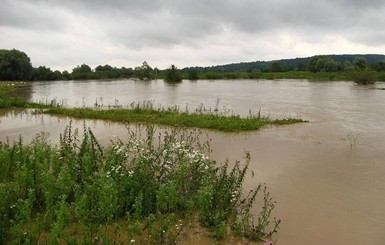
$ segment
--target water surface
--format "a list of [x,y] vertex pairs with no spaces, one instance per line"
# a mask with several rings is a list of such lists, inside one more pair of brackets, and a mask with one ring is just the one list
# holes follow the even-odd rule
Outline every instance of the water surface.
[[[309,123],[266,128],[261,131],[233,134],[210,131],[208,136],[212,138],[213,153],[212,157],[220,162],[229,159],[230,161],[241,160],[246,151],[250,152],[252,159],[250,166],[255,175],[253,179],[248,175],[246,188],[251,188],[260,183],[266,183],[277,203],[275,215],[282,219],[281,229],[277,236],[278,244],[290,245],[307,244],[369,244],[380,245],[385,244],[385,115],[385,90],[377,89],[385,87],[385,83],[377,83],[373,86],[358,86],[351,82],[313,82],[305,80],[285,80],[271,81],[267,80],[207,81],[191,82],[187,81],[174,85],[169,85],[160,80],[146,82],[126,80],[117,81],[92,81],[40,83],[33,83],[31,101],[49,101],[54,99],[66,106],[118,105],[129,106],[132,102],[151,101],[158,106],[177,106],[192,111],[198,108],[217,108],[223,112],[247,115],[250,110],[274,117],[295,116],[309,120]],[[20,133],[26,140],[31,138],[38,132],[45,131],[52,135],[53,142],[68,123],[69,119],[23,113],[11,114],[0,117],[1,126],[0,141],[16,139]],[[127,131],[126,127],[121,124],[87,120],[88,124],[102,141],[107,142],[114,135],[124,136]],[[72,120],[75,126],[82,128],[83,121]]]

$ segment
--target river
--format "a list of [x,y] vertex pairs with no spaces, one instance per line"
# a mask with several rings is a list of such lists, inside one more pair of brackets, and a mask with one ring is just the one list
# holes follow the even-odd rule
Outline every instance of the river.
[[[260,112],[271,117],[286,117],[291,116],[306,119],[308,123],[266,128],[256,132],[238,133],[222,133],[213,131],[207,132],[212,139],[213,157],[219,162],[241,160],[245,152],[250,152],[252,159],[249,167],[255,174],[254,178],[247,177],[246,188],[251,188],[260,183],[266,183],[273,197],[278,202],[273,214],[283,220],[277,237],[277,244],[289,245],[308,244],[321,245],[364,244],[381,245],[385,243],[385,83],[378,82],[370,86],[358,86],[351,82],[316,82],[305,80],[240,80],[183,82],[178,84],[167,84],[160,80],[150,81],[116,80],[112,81],[77,81],[37,82],[32,85],[30,100],[49,102],[53,100],[60,104],[70,107],[95,106],[128,106],[134,102],[150,101],[156,107],[178,106],[181,110],[216,109],[224,113],[246,115]],[[9,113],[0,117],[1,126],[0,141],[16,139],[20,133],[26,140],[30,139],[37,133],[44,131],[52,135],[58,135],[68,123],[69,119],[23,113]],[[94,129],[98,137],[107,142],[112,135],[119,135],[124,137],[125,127],[119,124],[96,121],[87,121],[88,126]],[[75,126],[82,127],[82,122],[74,120]]]

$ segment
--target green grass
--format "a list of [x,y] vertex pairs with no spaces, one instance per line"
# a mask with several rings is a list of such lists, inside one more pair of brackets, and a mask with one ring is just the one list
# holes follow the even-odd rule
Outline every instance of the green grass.
[[22,108],[20,109],[27,108],[47,108],[53,105],[47,105],[40,103],[32,103],[27,101],[26,96],[28,97],[30,86],[31,86],[31,82],[14,81],[10,82],[6,81],[0,81],[0,109],[9,109]]
[[[69,126],[61,136],[58,145],[51,145],[42,134],[26,146],[22,139],[12,144],[5,142],[0,143],[0,215],[0,244],[126,244],[134,240],[139,244],[173,244],[179,241],[183,232],[197,232],[188,228],[188,220],[197,220],[202,231],[208,230],[213,239],[226,239],[228,232],[255,241],[268,239],[277,232],[280,220],[272,219],[270,214],[276,205],[267,190],[257,183],[251,191],[244,192],[243,184],[247,172],[250,155],[245,156],[245,164],[235,163],[231,168],[228,163],[221,165],[209,158],[210,144],[202,139],[198,131],[187,131],[180,129],[155,133],[154,127],[132,129],[125,140],[115,138],[105,147],[101,146],[91,131],[85,125],[81,138],[79,131]],[[260,210],[253,214],[251,210]]]
[[163,109],[159,110],[151,108],[119,109],[99,110],[88,108],[72,108],[54,107],[43,112],[45,113],[55,115],[60,115],[85,119],[95,119],[108,120],[116,122],[137,122],[173,126],[180,126],[218,130],[222,131],[231,132],[257,130],[268,125],[277,125],[290,124],[304,122],[304,120],[292,118],[272,120],[266,117],[256,116],[252,116],[245,118],[238,116],[225,116],[213,113],[206,114],[204,113],[188,113],[173,109]]
[[28,103],[20,94],[21,89],[26,88],[30,86],[30,82],[16,82],[0,81],[0,109],[18,108],[33,107],[40,108],[43,106],[33,103]]
[[228,132],[233,132],[257,130],[268,125],[279,125],[305,122],[304,120],[295,118],[279,119],[274,120],[260,115],[251,115],[247,117],[242,117],[235,115],[227,116],[217,112],[206,112],[198,111],[193,113],[183,112],[176,108],[166,108],[158,109],[154,108],[152,104],[137,104],[133,103],[130,108],[126,109],[120,108],[114,108],[106,110],[102,110],[95,108],[65,108],[56,104],[54,101],[48,104],[27,102],[27,100],[11,95],[18,92],[16,87],[4,85],[0,87],[0,109],[25,108],[37,108],[46,109],[42,112],[53,115],[69,116],[74,118],[107,120],[116,122],[141,123],[154,124],[172,126],[182,126],[186,127],[210,129]]

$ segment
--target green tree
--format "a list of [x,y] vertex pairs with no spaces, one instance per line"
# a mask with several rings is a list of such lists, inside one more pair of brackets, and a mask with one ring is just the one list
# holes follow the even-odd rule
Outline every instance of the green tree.
[[297,65],[296,70],[300,71],[304,71],[307,69],[307,65],[306,62],[301,62]]
[[32,75],[32,66],[29,58],[24,52],[14,49],[10,50],[0,49],[0,80],[12,80],[10,81],[19,80],[30,80]]
[[129,78],[133,76],[134,72],[132,68],[121,67],[121,76],[125,78]]
[[381,61],[382,62],[373,63],[375,64],[370,65],[370,68],[378,72],[384,72],[385,70],[385,62]]
[[170,68],[166,70],[165,77],[165,81],[168,82],[178,82],[182,81],[182,77],[178,69],[175,65],[172,64]]
[[66,70],[65,69],[62,73],[62,75],[63,79],[67,80],[71,80],[72,79],[72,75]]
[[89,79],[93,77],[92,70],[88,65],[84,64],[80,65],[75,68],[73,68],[72,75],[72,79]]
[[115,73],[115,69],[111,66],[107,64],[103,66],[100,65],[95,68],[95,74],[96,78],[101,79],[114,78],[116,77]]
[[308,70],[311,72],[332,72],[341,71],[343,67],[342,67],[341,63],[338,62],[329,57],[325,56],[313,56],[309,62],[308,66]]
[[357,57],[353,60],[353,64],[356,71],[352,73],[352,80],[356,83],[362,85],[374,84],[376,79],[376,75],[374,71],[370,70],[367,64],[367,60],[363,57]]
[[196,69],[192,69],[188,71],[188,79],[194,81],[199,79],[198,71]]
[[353,64],[356,70],[363,70],[367,68],[367,62],[365,58],[361,57],[358,57],[354,59]]
[[351,71],[354,70],[354,67],[352,63],[348,60],[346,60],[343,64],[343,70],[347,71]]
[[111,72],[113,69],[113,67],[107,64],[103,66],[100,65],[95,68],[95,72]]
[[155,75],[154,71],[145,60],[140,67],[136,67],[134,71],[134,77],[135,77],[141,80],[150,80],[155,78]]
[[59,80],[63,80],[66,78],[64,78],[62,73],[58,70],[55,70],[54,73],[56,78],[54,79]]
[[37,81],[47,81],[58,80],[62,78],[62,75],[60,71],[52,71],[51,69],[44,66],[40,66],[37,68],[33,68],[32,79],[32,80]]
[[271,71],[274,72],[279,72],[283,71],[282,66],[278,61],[275,61],[271,63]]
[[365,70],[361,70],[353,71],[351,74],[351,79],[356,83],[362,85],[374,84],[376,80],[376,74],[375,72],[368,69],[363,69]]

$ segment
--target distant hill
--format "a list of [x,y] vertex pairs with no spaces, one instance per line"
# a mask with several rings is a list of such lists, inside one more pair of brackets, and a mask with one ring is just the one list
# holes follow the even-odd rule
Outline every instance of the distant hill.
[[[302,58],[284,59],[279,60],[265,61],[260,61],[246,62],[236,63],[206,67],[193,67],[183,68],[182,71],[186,71],[194,69],[200,72],[237,72],[256,71],[260,71],[267,70],[271,68],[273,62],[279,62],[280,66],[285,68],[285,70],[297,70],[306,67],[306,65],[312,57],[306,57]],[[348,61],[353,62],[354,59],[358,57],[364,57],[367,61],[368,65],[382,61],[385,62],[385,55],[379,54],[346,54],[342,55],[325,55],[341,63]]]

